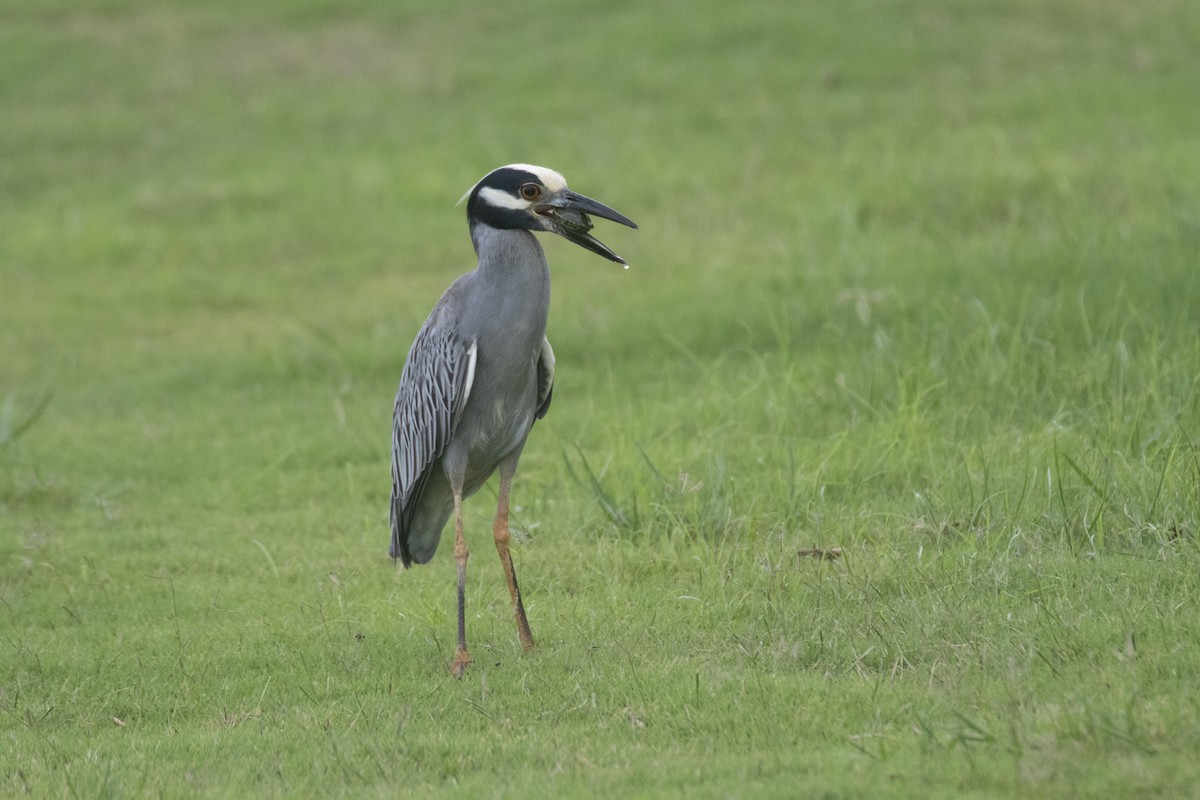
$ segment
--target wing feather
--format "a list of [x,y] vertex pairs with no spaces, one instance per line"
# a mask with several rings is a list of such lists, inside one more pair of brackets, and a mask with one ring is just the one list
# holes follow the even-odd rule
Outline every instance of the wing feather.
[[553,350],[548,339],[544,337],[537,366],[538,390],[537,398],[536,419],[542,419],[547,413],[552,397],[555,367],[555,358]]
[[391,543],[389,553],[407,566],[412,562],[407,541],[409,528],[424,485],[454,433],[466,403],[474,376],[477,349],[475,341],[466,341],[439,323],[436,309],[419,333],[411,348],[403,370],[395,401],[392,435]]

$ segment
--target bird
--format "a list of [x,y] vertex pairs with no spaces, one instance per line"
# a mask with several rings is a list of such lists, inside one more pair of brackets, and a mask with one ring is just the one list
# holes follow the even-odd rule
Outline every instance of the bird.
[[629,263],[591,235],[591,215],[637,229],[633,220],[597,201],[569,190],[562,174],[545,167],[516,162],[490,171],[462,196],[478,266],[456,279],[437,302],[410,346],[395,398],[391,443],[390,556],[407,567],[428,562],[435,554],[445,525],[453,514],[457,579],[457,646],[449,671],[460,678],[471,663],[465,631],[465,579],[469,551],[463,531],[463,502],[499,471],[499,486],[492,534],[509,590],[519,640],[526,651],[535,647],[511,559],[508,523],[510,489],[525,443],[535,422],[547,414],[554,386],[555,356],[546,334],[550,295],[550,273],[543,248],[534,233],[551,232],[627,268]]

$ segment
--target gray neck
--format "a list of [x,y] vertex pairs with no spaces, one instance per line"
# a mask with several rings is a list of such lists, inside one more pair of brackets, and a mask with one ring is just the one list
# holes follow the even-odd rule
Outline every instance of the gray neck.
[[478,258],[478,271],[506,278],[518,277],[511,274],[514,270],[539,272],[548,268],[543,249],[533,234],[526,230],[512,229],[502,230],[480,223],[471,225],[471,239]]
[[486,308],[479,313],[491,323],[502,327],[527,326],[539,345],[545,328],[550,298],[550,273],[542,247],[531,231],[516,229],[497,229],[481,223],[471,225],[471,238],[478,256],[478,266],[473,277],[484,289],[480,296],[486,299]]

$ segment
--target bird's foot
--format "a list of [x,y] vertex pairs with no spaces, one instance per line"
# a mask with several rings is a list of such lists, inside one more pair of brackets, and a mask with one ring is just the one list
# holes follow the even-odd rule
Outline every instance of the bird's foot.
[[461,678],[464,673],[471,662],[471,658],[465,648],[460,647],[456,651],[454,658],[450,667],[451,674],[457,678]]

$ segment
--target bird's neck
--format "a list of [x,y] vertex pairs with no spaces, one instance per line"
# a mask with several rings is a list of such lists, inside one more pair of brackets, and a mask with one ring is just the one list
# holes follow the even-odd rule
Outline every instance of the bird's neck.
[[542,246],[531,231],[516,229],[498,229],[479,222],[471,226],[471,237],[478,259],[478,272],[485,276],[509,282],[525,279],[544,280],[548,278],[548,267]]
[[481,296],[487,298],[487,318],[502,325],[529,324],[539,344],[544,329],[550,301],[550,273],[542,247],[531,231],[516,229],[499,229],[476,222],[471,229],[472,240],[479,259],[474,278],[484,290]]

